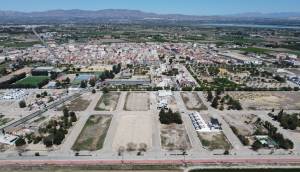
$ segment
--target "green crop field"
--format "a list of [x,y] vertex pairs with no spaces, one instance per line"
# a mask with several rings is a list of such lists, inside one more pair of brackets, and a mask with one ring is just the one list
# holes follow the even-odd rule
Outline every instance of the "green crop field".
[[249,53],[254,53],[261,54],[265,54],[269,52],[270,52],[270,50],[262,48],[250,47],[246,48],[242,48],[239,50]]
[[38,87],[39,84],[44,81],[50,78],[47,76],[29,76],[25,78],[16,82],[16,85],[28,85],[34,87]]

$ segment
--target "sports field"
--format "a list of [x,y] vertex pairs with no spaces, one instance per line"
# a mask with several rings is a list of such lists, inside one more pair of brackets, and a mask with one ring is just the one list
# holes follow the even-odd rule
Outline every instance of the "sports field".
[[29,76],[25,78],[16,82],[16,85],[26,85],[34,87],[38,87],[40,83],[41,83],[49,79],[49,77],[47,76]]

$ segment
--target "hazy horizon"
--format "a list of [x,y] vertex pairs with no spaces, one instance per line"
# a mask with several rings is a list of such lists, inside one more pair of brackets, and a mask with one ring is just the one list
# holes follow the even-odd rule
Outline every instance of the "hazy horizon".
[[0,10],[3,11],[9,11],[32,12],[40,11],[59,10],[69,10],[74,9],[85,10],[89,10],[120,9],[137,10],[145,12],[164,14],[174,14],[197,15],[226,15],[244,13],[271,13],[294,12],[300,12],[299,8],[300,4],[300,0],[276,0],[275,4],[273,0],[253,0],[249,1],[243,0],[190,0],[186,1],[180,0],[132,0],[128,1],[120,0],[112,0],[108,1],[102,0],[91,0],[87,1],[79,0],[34,0],[28,0],[24,1],[16,0],[0,0],[1,5]]

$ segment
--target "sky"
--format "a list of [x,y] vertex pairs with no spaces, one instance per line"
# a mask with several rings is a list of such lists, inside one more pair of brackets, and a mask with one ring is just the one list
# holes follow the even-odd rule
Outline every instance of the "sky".
[[90,10],[113,9],[128,9],[139,10],[147,12],[152,12],[164,14],[173,14],[206,15],[217,15],[232,14],[250,12],[260,12],[264,13],[283,12],[300,12],[300,0],[0,0],[0,10],[19,11],[24,11],[28,12],[33,11],[42,11],[58,9],[75,9]]

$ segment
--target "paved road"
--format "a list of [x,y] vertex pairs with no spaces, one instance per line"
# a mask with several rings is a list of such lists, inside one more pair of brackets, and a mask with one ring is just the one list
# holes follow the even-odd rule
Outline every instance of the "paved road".
[[60,59],[55,52],[51,49],[46,41],[40,37],[38,33],[36,31],[34,27],[33,26],[32,30],[35,35],[42,43],[49,51],[55,58],[56,59]]
[[91,165],[110,165],[119,164],[142,165],[150,165],[148,164],[155,165],[184,165],[188,164],[189,166],[194,165],[216,165],[225,164],[236,165],[238,164],[246,166],[249,165],[258,165],[262,164],[267,165],[274,165],[278,166],[280,165],[284,166],[293,165],[300,165],[300,158],[276,158],[238,158],[240,159],[232,158],[221,158],[209,159],[205,158],[201,159],[172,160],[155,160],[151,159],[147,160],[93,160],[87,160],[83,159],[79,160],[4,160],[0,161],[0,166],[5,166],[10,165],[17,166],[15,165],[24,166],[29,166],[52,165],[66,165],[64,166],[70,165],[74,166]]

